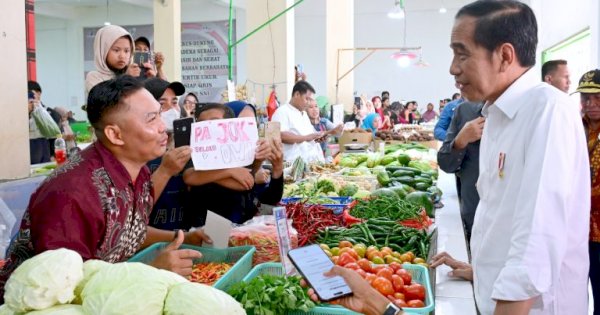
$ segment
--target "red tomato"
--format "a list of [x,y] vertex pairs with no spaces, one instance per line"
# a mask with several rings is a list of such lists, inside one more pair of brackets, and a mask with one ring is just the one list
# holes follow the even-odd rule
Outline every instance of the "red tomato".
[[352,247],[353,246],[351,242],[343,240],[339,242],[339,248],[350,247]]
[[425,300],[425,288],[421,285],[417,283],[415,283],[404,287],[404,293],[406,297],[406,299],[411,300]]
[[336,265],[337,265],[339,258],[339,256],[334,256],[332,257],[331,258],[332,262]]
[[396,274],[400,276],[403,280],[405,285],[410,285],[412,281],[412,277],[410,273],[404,269],[400,269],[396,271]]
[[357,270],[361,269],[360,268],[358,264],[354,262],[350,263],[347,263],[344,267],[348,269]]
[[385,296],[389,295],[393,295],[395,293],[393,287],[392,283],[388,279],[381,277],[377,277],[371,284],[375,289]]
[[356,263],[357,260],[348,253],[347,252],[342,254],[341,254],[338,259],[337,264],[341,266],[344,266],[349,263]]
[[356,270],[356,272],[364,279],[366,276],[366,272],[364,270],[360,269]]
[[394,288],[396,292],[403,292],[404,290],[404,282],[401,276],[395,274],[393,275],[392,276],[392,283]]
[[396,262],[393,262],[389,264],[389,267],[393,269],[394,273],[395,272],[400,269],[402,269],[402,265],[400,263]]
[[371,266],[371,262],[368,260],[364,258],[357,260],[357,263],[361,269],[367,272],[369,272],[372,270]]
[[406,304],[405,300],[401,299],[396,299],[398,300],[395,300],[394,304],[399,307],[402,308],[408,307],[407,306],[407,302]]
[[421,308],[425,306],[424,302],[420,300],[409,300],[407,303],[407,307],[410,308]]
[[392,278],[393,272],[391,268],[382,268],[377,272],[377,276],[380,277],[382,277],[387,279],[390,281],[392,281]]
[[371,285],[372,283],[377,277],[375,274],[370,273],[366,273],[365,280],[367,280]]
[[376,273],[380,270],[384,268],[386,268],[386,266],[385,265],[377,264],[372,264],[371,267],[371,271],[372,273]]
[[405,295],[403,293],[397,292],[395,293],[394,294],[394,298],[397,299],[401,300],[405,300]]

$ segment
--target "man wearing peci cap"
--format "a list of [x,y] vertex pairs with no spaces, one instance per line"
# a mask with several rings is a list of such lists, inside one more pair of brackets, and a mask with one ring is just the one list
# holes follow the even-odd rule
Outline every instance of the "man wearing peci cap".
[[589,274],[594,298],[594,314],[600,314],[600,145],[600,70],[597,69],[586,72],[581,78],[576,92],[580,92],[580,99],[583,115],[583,121],[587,142],[590,162],[591,184],[591,205],[590,228],[589,250],[590,262],[590,270]]
[[179,170],[177,174],[164,181],[165,185],[163,192],[160,197],[155,203],[149,218],[149,225],[159,229],[170,230],[182,229],[183,213],[187,200],[187,187],[183,180],[181,172],[191,156],[191,150],[189,146],[184,146],[173,149],[173,121],[180,118],[180,108],[178,104],[178,96],[185,94],[185,87],[179,82],[175,81],[170,83],[159,78],[150,78],[143,83],[145,87],[161,105],[161,111],[160,116],[166,127],[168,138],[167,151],[163,156],[146,163],[153,174],[160,166],[172,166],[170,168]]

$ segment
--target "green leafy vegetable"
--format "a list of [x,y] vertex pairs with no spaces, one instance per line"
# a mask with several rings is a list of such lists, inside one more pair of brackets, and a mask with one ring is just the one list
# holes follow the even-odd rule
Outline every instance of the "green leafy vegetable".
[[300,280],[296,277],[290,277],[276,276],[265,274],[252,279],[248,282],[238,283],[231,288],[228,293],[240,302],[249,315],[272,315],[285,314],[289,311],[298,310],[307,312],[315,306],[304,289],[300,285]]

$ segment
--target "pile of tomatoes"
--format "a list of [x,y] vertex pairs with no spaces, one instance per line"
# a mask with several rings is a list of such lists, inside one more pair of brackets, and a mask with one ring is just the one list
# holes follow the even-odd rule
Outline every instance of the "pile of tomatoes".
[[[378,291],[399,307],[418,308],[425,307],[425,303],[426,291],[424,286],[413,281],[411,273],[404,269],[400,261],[391,261],[386,264],[373,262],[373,258],[370,256],[376,257],[389,255],[387,247],[379,250],[375,247],[368,247],[363,253],[359,248],[358,252],[352,245],[340,242],[340,246],[343,252],[337,256],[333,256],[332,259],[336,264],[355,271],[366,280]],[[409,263],[415,259],[414,254],[407,251],[405,261]],[[349,248],[349,250],[343,250],[345,248]]]

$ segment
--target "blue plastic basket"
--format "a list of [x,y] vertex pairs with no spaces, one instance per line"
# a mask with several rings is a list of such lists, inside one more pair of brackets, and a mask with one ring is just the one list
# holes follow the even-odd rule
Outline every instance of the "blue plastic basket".
[[[412,280],[424,286],[426,291],[425,307],[421,308],[403,308],[406,314],[428,314],[434,310],[434,302],[432,289],[427,268],[419,265],[408,264],[404,264],[403,268],[407,270],[412,276]],[[287,314],[288,315],[323,315],[327,314],[336,315],[356,315],[360,314],[336,305],[325,305],[315,307],[308,312],[294,311]],[[243,281],[246,282],[260,275],[266,274],[275,275],[284,275],[283,268],[281,263],[264,263],[256,266],[244,277]]]
[[[180,249],[190,249],[198,251],[203,254],[201,258],[194,260],[194,263],[213,262],[233,263],[234,264],[229,271],[222,276],[218,281],[213,284],[213,287],[221,290],[226,291],[234,284],[242,281],[247,274],[252,270],[252,258],[256,250],[254,246],[247,246],[231,247],[224,249],[218,249],[181,244]],[[151,246],[141,251],[127,261],[132,262],[140,262],[148,264],[154,260],[158,254],[168,243],[156,243]]]
[[[333,200],[339,202],[336,204],[320,204],[325,207],[333,210],[334,214],[341,214],[348,204],[349,204],[353,201],[353,197],[333,197],[323,196],[321,197]],[[293,203],[300,202],[306,198],[300,197],[289,197],[287,198],[283,198],[280,203],[284,205],[289,203]]]

